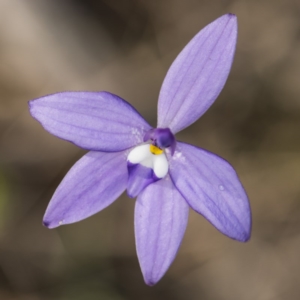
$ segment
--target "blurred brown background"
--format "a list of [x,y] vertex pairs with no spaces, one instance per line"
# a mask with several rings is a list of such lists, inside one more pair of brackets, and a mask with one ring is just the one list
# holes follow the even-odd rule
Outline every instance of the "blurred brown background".
[[[300,44],[300,0],[50,0],[0,0],[0,300],[75,299],[94,300],[153,299],[288,300],[300,300]],[[186,43],[203,27],[226,12],[237,13],[239,25],[238,43],[234,64],[225,88],[212,108],[196,123],[177,136],[180,140],[192,143],[214,152],[230,161],[237,171],[250,197],[253,216],[252,240],[243,245],[222,235],[203,218],[192,211],[185,238],[175,261],[163,279],[152,289],[144,284],[135,252],[133,229],[133,200],[124,195],[109,208],[82,222],[52,230],[42,227],[42,217],[53,192],[70,167],[84,152],[75,146],[48,134],[28,113],[27,101],[54,92],[70,90],[110,91],[122,97],[134,105],[149,122],[155,126],[157,100],[160,86],[170,64]]]

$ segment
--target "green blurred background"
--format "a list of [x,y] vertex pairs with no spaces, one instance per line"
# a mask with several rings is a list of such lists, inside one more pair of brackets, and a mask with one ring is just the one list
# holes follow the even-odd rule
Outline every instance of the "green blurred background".
[[[72,0],[0,0],[0,300],[7,300],[61,300],[187,299],[254,300],[300,299],[300,53],[300,0]],[[253,215],[252,239],[244,245],[222,235],[203,218],[191,211],[187,231],[176,259],[164,278],[155,286],[150,288],[144,284],[135,252],[133,229],[134,200],[124,195],[111,206],[94,216],[79,223],[50,230],[42,226],[42,217],[53,192],[72,164],[86,152],[75,146],[50,135],[29,115],[27,104],[29,100],[46,94],[69,90],[110,91],[122,97],[134,105],[149,122],[155,126],[157,99],[161,83],[171,63],[186,43],[204,26],[228,11],[237,14],[239,25],[238,45],[234,62],[227,84],[216,102],[200,120],[177,136],[180,140],[198,145],[227,159],[235,167],[250,198]]]

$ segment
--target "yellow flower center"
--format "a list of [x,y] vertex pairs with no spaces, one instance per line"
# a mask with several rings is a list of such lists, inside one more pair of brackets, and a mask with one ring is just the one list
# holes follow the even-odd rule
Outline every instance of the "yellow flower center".
[[150,152],[155,155],[159,155],[163,153],[163,150],[151,144],[150,145]]

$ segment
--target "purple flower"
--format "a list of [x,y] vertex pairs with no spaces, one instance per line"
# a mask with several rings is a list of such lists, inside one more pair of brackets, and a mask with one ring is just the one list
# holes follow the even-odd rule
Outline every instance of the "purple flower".
[[79,221],[100,211],[117,199],[126,189],[129,197],[137,197],[135,209],[135,231],[137,254],[145,281],[149,286],[157,283],[165,273],[174,259],[184,235],[188,219],[189,207],[202,215],[221,232],[231,238],[244,242],[249,239],[251,228],[251,214],[247,196],[233,168],[225,160],[207,151],[188,144],[176,141],[174,135],[196,121],[213,103],[223,88],[231,67],[235,50],[237,34],[237,23],[236,16],[228,14],[219,18],[207,26],[194,37],[177,57],[168,71],[160,92],[158,104],[158,124],[156,129],[151,127],[130,104],[116,95],[106,92],[65,92],[46,96],[30,102],[30,113],[48,132],[90,151],[73,166],[56,190],[50,202],[44,217],[44,225],[50,228]]

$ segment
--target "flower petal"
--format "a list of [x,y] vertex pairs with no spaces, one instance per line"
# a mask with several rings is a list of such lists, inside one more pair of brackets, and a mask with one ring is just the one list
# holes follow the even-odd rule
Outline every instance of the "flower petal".
[[127,165],[129,177],[128,176],[127,189],[127,193],[129,197],[133,198],[137,197],[139,193],[143,190],[149,185],[161,179],[156,176],[153,169],[148,167],[146,167],[141,164],[132,164],[128,161]]
[[202,215],[224,234],[234,239],[245,242],[250,238],[251,226],[251,212],[247,196],[238,178],[236,173],[229,163],[216,155],[202,149],[183,143],[178,142],[176,151],[173,157],[170,157],[170,175],[174,184],[189,204],[194,210]]
[[205,113],[215,100],[221,91],[227,79],[232,63],[235,50],[237,35],[237,20],[235,15],[228,14],[219,18],[204,28],[191,40],[174,61],[169,70],[163,83],[160,93],[158,107],[158,127],[162,128],[169,127],[174,134],[185,128],[194,122]]
[[142,270],[145,282],[149,285],[153,285],[158,282],[165,273],[174,259],[180,245],[187,225],[189,208],[186,202],[177,190],[168,176],[161,180],[148,186],[138,197],[135,208],[135,235],[138,259]]
[[119,197],[126,188],[127,180],[128,176],[127,172],[126,159],[127,153],[124,151],[113,153],[89,152],[84,156],[72,167],[56,190],[49,204],[44,217],[44,225],[50,228],[53,228],[63,224],[67,224],[76,222],[86,218],[98,212],[108,206]]
[[107,151],[120,151],[131,147],[143,141],[144,134],[151,128],[148,124],[130,104],[116,95],[106,92],[64,92],[46,96],[32,101],[29,103],[31,115],[40,122],[45,129],[51,133],[61,138],[72,142],[80,147],[90,150]]

